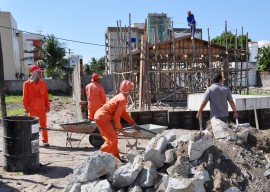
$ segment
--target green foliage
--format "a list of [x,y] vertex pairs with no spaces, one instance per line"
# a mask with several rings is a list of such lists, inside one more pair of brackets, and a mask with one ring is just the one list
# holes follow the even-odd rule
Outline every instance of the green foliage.
[[85,64],[84,67],[84,73],[90,75],[94,73],[103,74],[105,69],[105,57],[102,57],[97,60],[96,58],[92,57],[90,62],[89,64]]
[[65,51],[64,44],[60,43],[55,37],[52,33],[51,35],[43,36],[41,40],[41,44],[39,45],[34,45],[33,44],[34,48],[33,52],[38,54],[34,54],[37,56],[23,58],[23,60],[28,60],[37,61],[37,65],[38,65],[43,68],[45,68],[46,76],[48,76],[54,78],[59,78],[66,73],[68,73],[70,69],[65,68],[64,66],[68,61],[69,60],[63,58],[65,55]]
[[[226,46],[226,38],[227,40],[227,44],[228,48],[235,48],[235,40],[236,36],[229,31],[230,32],[223,32],[221,35],[214,38],[210,41],[214,44],[225,46]],[[242,44],[242,49],[245,49],[246,47],[246,35],[239,35],[237,38],[237,48],[240,49]],[[252,39],[248,39],[248,42],[252,41],[250,40]]]
[[270,71],[270,46],[266,46],[264,47],[263,47],[259,49],[257,57],[256,56],[257,61],[258,71],[262,72],[263,71]]
[[85,64],[84,67],[84,73],[88,75],[91,75],[92,72],[91,71],[90,65],[89,64]]

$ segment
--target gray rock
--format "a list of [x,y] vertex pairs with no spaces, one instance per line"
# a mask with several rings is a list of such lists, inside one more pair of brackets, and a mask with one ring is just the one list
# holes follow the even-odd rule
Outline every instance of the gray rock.
[[105,175],[109,172],[114,169],[116,162],[115,157],[108,153],[105,153],[98,151],[86,158],[83,162],[77,165],[74,169],[73,177],[75,183],[79,182],[81,183],[97,179],[101,176]]
[[189,176],[190,172],[190,164],[187,158],[183,156],[179,156],[177,160],[174,165],[168,168],[167,171],[169,176],[171,177],[178,176],[182,176],[186,178]]
[[164,156],[164,163],[169,164],[173,163],[174,162],[176,158],[175,149],[168,149],[170,150],[166,150]]
[[157,171],[155,165],[150,161],[146,161],[148,162],[145,162],[143,167],[140,173],[139,178],[140,178],[139,181],[141,187],[149,187],[154,185],[154,181],[157,177]]
[[188,154],[191,162],[193,160],[199,159],[206,150],[213,145],[213,144],[210,132],[207,130],[203,130],[205,131],[198,132],[195,138],[189,141],[188,148]]
[[111,183],[115,186],[122,187],[130,186],[135,180],[140,172],[142,168],[142,158],[141,156],[137,156],[132,164],[131,163],[127,163],[127,164],[118,168],[115,172],[113,178],[113,183]]
[[109,182],[106,180],[99,180],[95,181],[92,181],[85,184],[81,185],[81,192],[88,192],[92,191],[103,192],[112,192],[112,189]]

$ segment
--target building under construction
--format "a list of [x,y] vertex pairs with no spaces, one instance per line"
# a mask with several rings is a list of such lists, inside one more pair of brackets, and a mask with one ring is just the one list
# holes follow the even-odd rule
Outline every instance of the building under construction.
[[[249,82],[248,75],[249,70],[248,61],[248,46],[237,50],[237,45],[230,47],[226,42],[225,46],[216,45],[211,42],[209,31],[207,40],[202,40],[202,33],[201,29],[197,29],[196,33],[198,36],[191,37],[188,29],[182,30],[174,28],[170,18],[165,14],[148,14],[147,18],[143,26],[136,32],[137,38],[133,37],[135,28],[130,25],[123,27],[118,23],[115,29],[115,39],[113,43],[108,38],[106,51],[114,49],[114,56],[106,59],[108,64],[114,66],[109,73],[113,74],[115,94],[117,92],[120,83],[124,78],[133,81],[135,86],[131,95],[132,107],[139,111],[150,110],[152,105],[158,106],[166,103],[172,106],[177,106],[177,103],[187,99],[188,94],[204,92],[207,87],[211,85],[211,81],[214,73],[218,72],[223,74],[225,80],[224,84],[228,86],[233,93],[239,93],[245,89],[248,93]],[[248,45],[248,41],[243,44]],[[246,33],[246,42],[248,39]]]

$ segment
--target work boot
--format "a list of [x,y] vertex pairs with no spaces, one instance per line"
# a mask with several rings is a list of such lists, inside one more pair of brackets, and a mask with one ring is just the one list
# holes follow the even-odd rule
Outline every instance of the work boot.
[[50,147],[50,145],[46,142],[44,142],[43,145],[45,147]]
[[123,158],[118,159],[124,164],[127,164],[129,161],[126,159],[122,157]]

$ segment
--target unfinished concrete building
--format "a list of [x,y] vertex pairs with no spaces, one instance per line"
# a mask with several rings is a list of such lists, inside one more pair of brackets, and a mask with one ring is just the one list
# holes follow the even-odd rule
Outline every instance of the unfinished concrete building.
[[[225,78],[225,84],[230,87],[233,93],[240,93],[245,87],[248,92],[249,81],[248,78],[248,48],[238,49],[227,46],[223,46],[212,44],[208,33],[208,40],[201,40],[200,35],[193,38],[189,33],[189,29],[177,31],[173,28],[173,24],[166,14],[149,14],[145,22],[145,26],[143,35],[140,39],[141,44],[135,49],[128,49],[124,51],[120,46],[118,54],[112,61],[114,64],[114,69],[112,73],[114,77],[115,93],[118,92],[118,86],[123,79],[129,79],[135,83],[135,88],[131,94],[132,108],[140,111],[151,110],[151,106],[161,107],[165,104],[174,110],[179,101],[186,101],[188,94],[204,92],[207,87],[211,84],[211,80],[215,72],[221,72]],[[123,39],[118,39],[118,43],[124,41]],[[122,31],[120,27],[117,31],[120,33]],[[120,37],[123,35],[119,34],[116,36]]]

